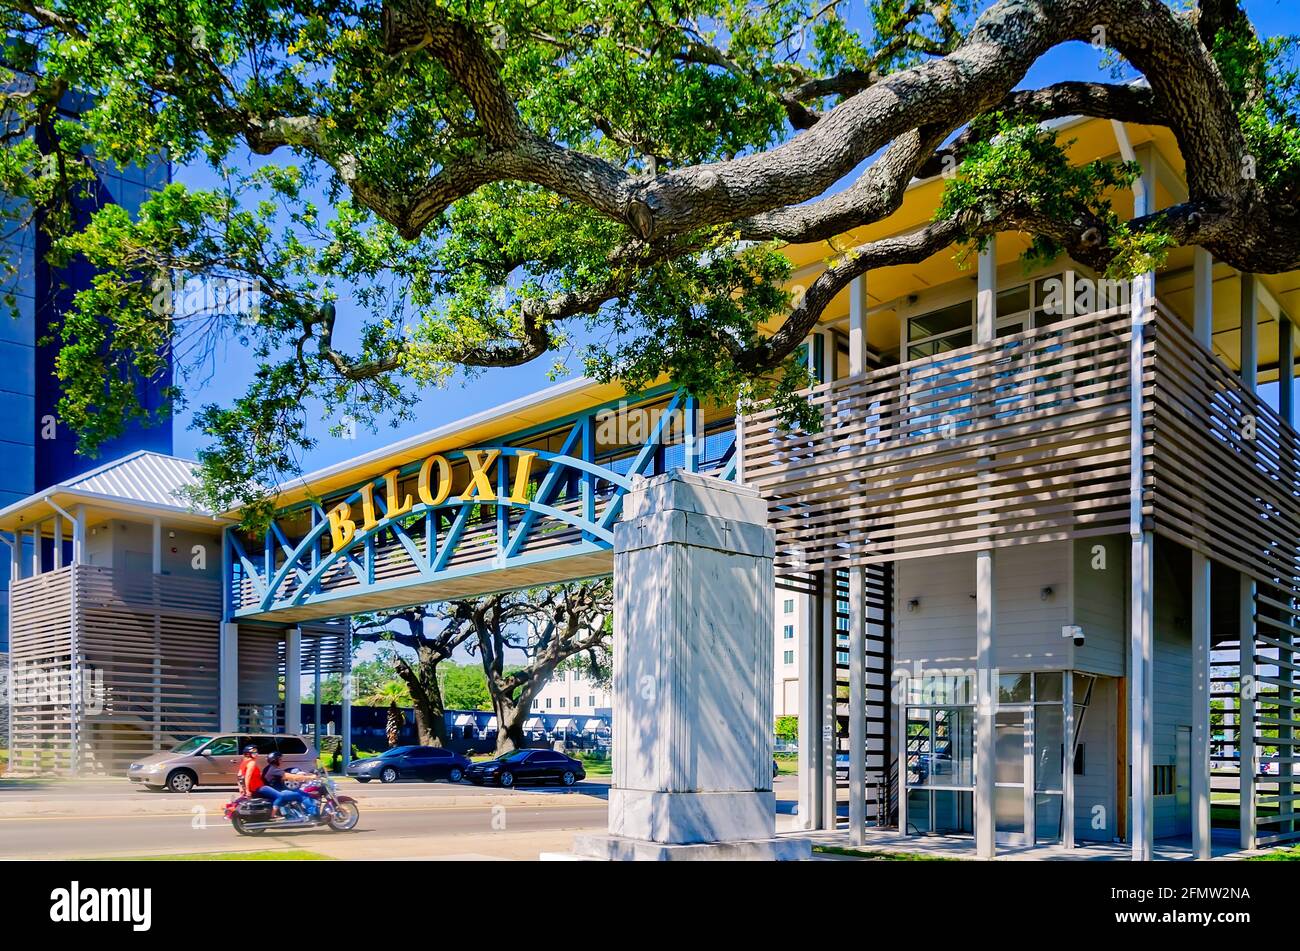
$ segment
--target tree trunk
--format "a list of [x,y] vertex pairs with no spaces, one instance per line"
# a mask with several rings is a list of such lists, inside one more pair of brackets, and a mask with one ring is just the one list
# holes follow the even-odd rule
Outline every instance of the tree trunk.
[[444,716],[445,710],[437,677],[437,662],[421,656],[418,673],[404,662],[397,663],[397,671],[407,685],[415,711],[416,724],[420,745],[450,747],[450,740]]
[[495,753],[499,756],[517,749],[527,748],[528,742],[524,734],[524,724],[529,714],[530,704],[514,704],[493,690],[493,704],[498,722],[498,730]]

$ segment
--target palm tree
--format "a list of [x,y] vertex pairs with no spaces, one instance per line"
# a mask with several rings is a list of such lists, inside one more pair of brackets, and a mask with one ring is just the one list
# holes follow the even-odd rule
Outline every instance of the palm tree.
[[388,708],[385,732],[388,748],[391,749],[397,747],[404,718],[395,701],[391,701]]
[[406,705],[411,701],[405,685],[401,680],[388,680],[363,699],[363,703],[368,706],[382,706],[386,704],[388,708],[385,731],[388,748],[397,747],[404,720],[399,704]]

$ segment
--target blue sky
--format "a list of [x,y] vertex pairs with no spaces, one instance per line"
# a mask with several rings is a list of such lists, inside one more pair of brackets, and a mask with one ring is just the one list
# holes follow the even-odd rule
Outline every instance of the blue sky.
[[[353,441],[332,436],[327,432],[338,420],[321,418],[310,431],[319,443],[301,462],[306,471],[337,462],[533,392],[553,382],[548,375],[554,360],[544,357],[526,366],[485,371],[469,385],[454,380],[447,388],[425,391],[414,420],[395,428],[384,425],[375,434],[361,428]],[[255,365],[250,353],[231,341],[219,352],[220,368],[209,380],[193,381],[187,387],[190,406],[178,414],[173,422],[176,455],[192,457],[203,444],[203,436],[189,428],[193,410],[204,403],[217,402],[227,405],[244,391]],[[1034,65],[1022,85],[1033,88],[1066,79],[1109,79],[1110,70],[1101,65],[1099,52],[1086,44],[1075,43],[1060,47]],[[1300,31],[1300,15],[1293,0],[1247,0],[1245,5],[1258,30],[1267,36]],[[179,166],[174,171],[174,178],[192,188],[213,187],[214,175],[204,166]],[[345,336],[349,306],[345,291],[340,303],[340,338]],[[576,372],[578,360],[569,361]]]

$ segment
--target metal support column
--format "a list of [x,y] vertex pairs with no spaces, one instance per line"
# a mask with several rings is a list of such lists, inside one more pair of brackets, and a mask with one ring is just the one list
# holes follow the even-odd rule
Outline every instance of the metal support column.
[[302,632],[300,627],[291,627],[285,631],[285,672],[284,695],[284,729],[286,733],[295,734],[301,731],[301,654]]
[[239,686],[238,663],[238,624],[223,621],[220,628],[219,647],[219,729],[224,732],[238,731],[239,727],[238,718],[238,690]]
[[1212,783],[1210,749],[1211,681],[1210,662],[1211,640],[1210,622],[1211,614],[1211,583],[1212,563],[1204,554],[1192,552],[1192,701],[1191,774],[1190,778],[1193,857],[1202,860],[1211,858],[1211,801]]
[[974,815],[977,854],[982,858],[993,858],[996,852],[994,807],[996,774],[995,723],[997,700],[994,554],[992,550],[976,552],[976,647],[977,693],[975,754],[976,773]]
[[849,629],[849,680],[848,703],[849,737],[849,820],[851,845],[863,844],[865,837],[866,809],[866,770],[865,613],[865,589],[863,568],[849,568],[848,601]]
[[798,803],[800,828],[806,831],[822,828],[821,712],[820,665],[821,651],[820,623],[821,619],[820,597],[815,593],[802,597],[803,617],[799,633],[799,667],[800,673],[799,696],[798,741],[799,750]]
[[838,827],[838,796],[836,776],[836,758],[838,750],[838,740],[836,735],[837,717],[835,654],[838,636],[835,620],[837,593],[835,571],[829,570],[822,572],[820,685],[821,723],[822,823],[823,829],[834,830]]
[[1239,665],[1239,700],[1237,732],[1239,757],[1240,845],[1243,850],[1255,849],[1257,834],[1256,797],[1257,756],[1256,747],[1256,696],[1258,689],[1255,653],[1256,608],[1255,604],[1256,586],[1254,579],[1243,573],[1240,578],[1239,603]]

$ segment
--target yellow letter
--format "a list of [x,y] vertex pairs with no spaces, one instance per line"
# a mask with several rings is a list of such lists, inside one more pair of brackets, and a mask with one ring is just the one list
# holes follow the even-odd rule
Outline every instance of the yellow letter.
[[375,511],[373,495],[374,483],[367,483],[359,488],[361,499],[364,519],[361,528],[362,533],[368,532],[378,524]]
[[394,469],[384,474],[386,489],[387,518],[393,518],[409,512],[413,507],[413,502],[409,493],[400,505],[396,501],[398,494],[397,480],[398,470]]
[[475,499],[485,501],[494,501],[496,497],[488,471],[500,454],[499,450],[491,449],[487,450],[466,450],[465,455],[470,467],[470,479],[461,495],[462,500]]
[[538,453],[529,451],[520,451],[518,455],[518,462],[511,495],[509,500],[521,504],[527,504],[529,500],[526,495],[529,486],[532,464]]
[[[450,493],[450,466],[446,458],[441,455],[432,455],[424,461],[419,471],[417,493],[422,503],[430,507],[435,507],[445,503]],[[438,470],[438,485],[436,493],[431,493],[430,486],[430,480],[431,470],[435,465]]]
[[350,519],[351,509],[347,502],[342,502],[328,512],[332,542],[334,551],[338,551],[346,547],[354,537],[355,531],[355,522]]

